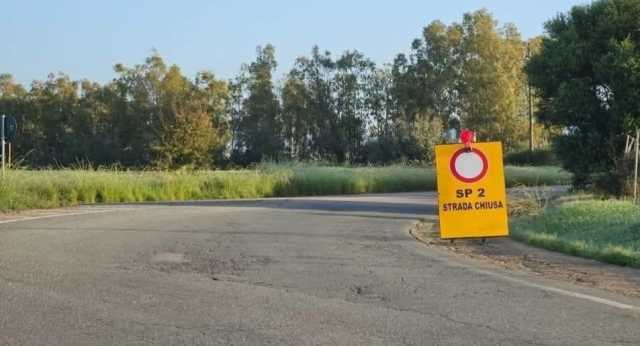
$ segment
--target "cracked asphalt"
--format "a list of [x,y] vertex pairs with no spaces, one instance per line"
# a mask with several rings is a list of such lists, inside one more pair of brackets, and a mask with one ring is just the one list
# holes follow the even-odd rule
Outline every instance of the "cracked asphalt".
[[435,193],[408,193],[398,194],[303,198],[254,201],[223,201],[79,207],[76,214],[0,224],[0,344],[13,345],[524,345],[640,345],[640,311],[605,303],[640,307],[638,300],[515,271],[510,271],[423,245],[411,237],[408,230],[420,219],[435,221]]

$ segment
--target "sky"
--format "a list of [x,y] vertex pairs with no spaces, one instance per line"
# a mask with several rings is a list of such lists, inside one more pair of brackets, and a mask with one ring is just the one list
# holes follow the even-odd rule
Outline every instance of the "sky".
[[220,78],[233,78],[240,70],[241,65],[255,60],[256,46],[270,43],[274,45],[279,66],[275,77],[280,78],[292,67],[296,57],[309,54],[314,44],[337,55],[348,49],[357,49],[378,64],[390,63],[398,53],[408,52],[411,41],[419,36],[423,27],[437,18],[447,24],[461,21],[463,13],[486,7],[500,23],[515,23],[523,37],[527,38],[544,33],[543,23],[575,5],[588,4],[589,0],[539,0],[531,1],[509,0],[454,0],[440,1],[418,0],[322,0],[273,0],[269,1],[221,0],[187,0],[177,1],[155,0],[0,0],[0,73],[11,73],[18,82],[27,85],[33,80],[44,80],[49,73],[65,72],[73,79],[87,79],[103,83],[114,79],[113,67],[117,62],[130,66],[141,63],[155,48],[168,64],[177,64],[187,76],[193,77],[197,71],[211,70]]

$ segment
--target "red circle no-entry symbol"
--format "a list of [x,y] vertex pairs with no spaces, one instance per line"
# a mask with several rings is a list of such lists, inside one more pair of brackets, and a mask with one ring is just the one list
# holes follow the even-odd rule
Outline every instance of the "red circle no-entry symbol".
[[455,152],[450,161],[450,169],[453,175],[459,180],[466,183],[473,183],[479,181],[486,175],[488,168],[488,162],[486,156],[480,150],[473,148],[462,148]]

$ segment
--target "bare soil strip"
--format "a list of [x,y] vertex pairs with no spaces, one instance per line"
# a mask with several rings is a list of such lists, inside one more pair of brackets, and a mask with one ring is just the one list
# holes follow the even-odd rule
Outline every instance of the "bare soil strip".
[[640,270],[636,269],[606,264],[592,260],[567,255],[529,246],[507,238],[487,239],[484,243],[480,240],[457,240],[452,242],[439,239],[437,225],[429,222],[421,222],[411,230],[411,234],[420,241],[429,246],[444,248],[451,252],[491,263],[512,270],[525,270],[547,278],[556,279],[571,282],[578,285],[597,288],[631,297],[640,297]]

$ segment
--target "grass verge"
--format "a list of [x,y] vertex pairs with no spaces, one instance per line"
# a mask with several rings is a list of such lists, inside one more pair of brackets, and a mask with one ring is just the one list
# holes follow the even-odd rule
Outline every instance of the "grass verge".
[[532,245],[577,256],[595,259],[607,263],[640,268],[640,208],[630,202],[609,200],[586,200],[569,202],[546,208],[537,215],[516,218],[512,222],[511,229],[512,237]]
[[[68,206],[85,203],[135,202],[152,201],[249,198],[395,192],[424,191],[434,191],[436,183],[433,168],[398,166],[376,167],[329,167],[300,164],[287,164],[283,165],[265,164],[254,170],[223,171],[147,171],[95,170],[10,170],[0,182],[0,210],[14,210]],[[567,184],[570,180],[570,174],[553,167],[506,167],[507,185]]]

